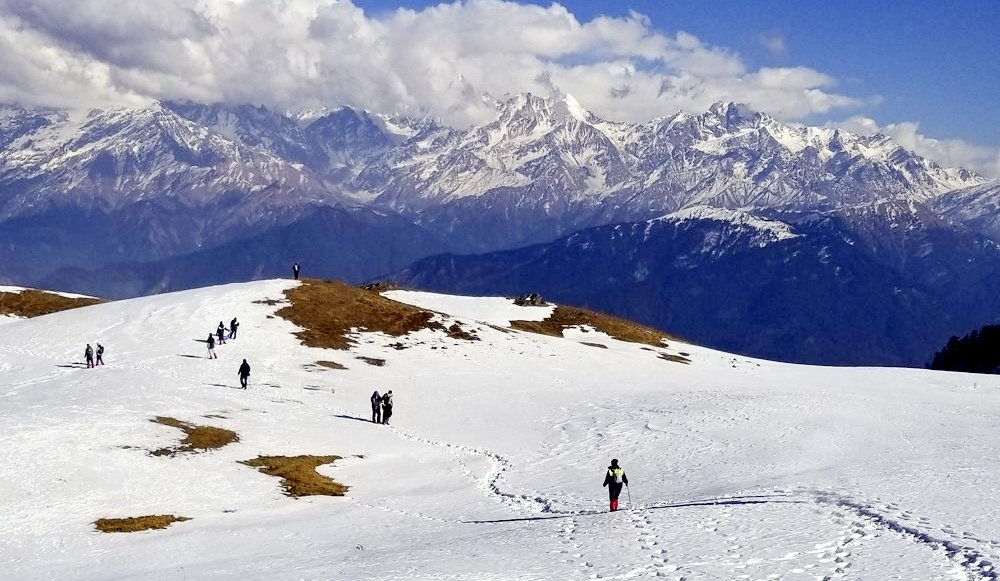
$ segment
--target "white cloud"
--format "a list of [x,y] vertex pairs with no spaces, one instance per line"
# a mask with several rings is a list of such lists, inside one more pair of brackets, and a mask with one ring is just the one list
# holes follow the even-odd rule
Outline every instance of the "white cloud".
[[835,93],[833,77],[805,67],[750,69],[740,56],[725,48],[709,46],[689,33],[666,34],[653,28],[648,18],[635,13],[620,18],[600,17],[584,23],[559,3],[547,7],[497,0],[471,0],[371,16],[348,0],[148,0],[124,3],[116,0],[76,0],[69,10],[64,0],[0,0],[0,100],[67,106],[112,102],[134,103],[139,98],[260,103],[286,109],[345,103],[381,111],[405,110],[438,115],[459,126],[488,116],[479,95],[531,91],[548,94],[552,86],[573,94],[599,115],[620,120],[642,120],[684,109],[698,112],[718,100],[737,100],[787,119],[862,105],[866,99]]
[[888,136],[905,148],[947,167],[961,167],[973,170],[987,177],[1000,178],[1000,149],[973,144],[957,139],[937,139],[925,136],[919,132],[919,124],[915,122],[903,122],[881,126],[874,120],[868,117],[856,116],[836,123],[830,124],[852,132],[867,135],[880,133]]
[[776,34],[774,35],[765,35],[760,37],[759,40],[762,46],[774,57],[783,57],[787,56],[787,49],[784,37]]

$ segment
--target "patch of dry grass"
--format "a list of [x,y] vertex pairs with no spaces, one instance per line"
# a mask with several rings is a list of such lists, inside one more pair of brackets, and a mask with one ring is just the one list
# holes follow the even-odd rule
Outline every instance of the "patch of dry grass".
[[281,478],[281,484],[287,496],[296,497],[319,495],[332,496],[343,496],[350,487],[346,486],[316,472],[316,467],[326,464],[330,464],[342,457],[332,455],[326,456],[312,456],[304,455],[291,457],[283,456],[259,457],[255,459],[239,462],[245,465],[257,468],[264,473]]
[[296,335],[306,346],[323,348],[348,349],[353,341],[347,337],[353,330],[380,332],[396,337],[423,329],[445,330],[442,324],[432,321],[434,313],[388,299],[375,292],[367,291],[340,282],[306,279],[297,287],[284,291],[291,304],[275,313],[302,328]]
[[381,367],[385,365],[386,361],[385,359],[369,357],[365,356],[359,356],[356,358],[370,365],[375,366]]
[[686,357],[682,355],[677,355],[665,353],[660,353],[659,358],[667,361],[681,363],[686,364],[690,364],[691,360]]
[[456,322],[447,329],[448,336],[455,339],[470,341],[479,341],[480,339],[475,333],[474,331],[468,331]]
[[87,298],[73,298],[65,297],[55,294],[37,290],[25,290],[19,293],[0,292],[0,315],[11,315],[29,318],[100,303],[105,302],[99,299]]
[[182,430],[187,435],[177,447],[160,449],[150,452],[155,456],[174,456],[179,453],[198,452],[219,448],[239,440],[238,436],[235,432],[221,428],[210,426],[203,426],[191,424],[169,417],[157,417],[151,421]]
[[94,522],[95,526],[99,531],[108,533],[113,532],[135,532],[158,529],[164,529],[176,522],[180,522],[192,520],[188,517],[169,515],[150,515],[146,516],[121,518],[102,518]]
[[589,326],[618,340],[660,347],[666,346],[665,340],[674,338],[658,330],[623,319],[575,307],[557,306],[549,317],[542,321],[511,321],[511,327],[519,330],[561,337],[566,327]]
[[317,365],[331,369],[338,370],[344,370],[348,368],[343,365],[333,361],[328,361],[322,360],[316,362],[316,366]]

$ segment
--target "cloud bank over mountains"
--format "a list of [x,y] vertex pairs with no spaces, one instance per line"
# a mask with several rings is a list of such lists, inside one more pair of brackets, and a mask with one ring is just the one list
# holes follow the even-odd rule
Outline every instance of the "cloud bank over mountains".
[[[687,32],[663,33],[641,14],[582,21],[559,3],[544,7],[497,0],[475,0],[369,15],[349,0],[152,0],[124,3],[113,0],[78,0],[69,10],[63,0],[0,0],[0,101],[71,108],[114,104],[135,105],[155,99],[258,104],[289,110],[345,104],[383,112],[433,115],[459,127],[489,119],[494,111],[483,95],[501,96],[511,92],[570,92],[596,114],[612,120],[641,121],[682,110],[703,111],[716,101],[737,100],[787,121],[813,115],[855,110],[878,101],[878,96],[842,94],[832,76],[804,66],[750,68],[740,55],[724,47],[710,46]],[[913,125],[913,148],[931,157],[943,147],[951,157],[940,161],[1000,174],[996,152],[958,142],[941,142],[918,135]]]

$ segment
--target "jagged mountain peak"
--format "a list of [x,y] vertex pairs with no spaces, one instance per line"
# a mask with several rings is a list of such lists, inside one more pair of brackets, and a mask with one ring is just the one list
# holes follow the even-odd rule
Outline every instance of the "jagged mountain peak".
[[774,122],[772,118],[749,107],[748,105],[731,101],[721,101],[715,103],[709,107],[708,111],[701,116],[704,119],[718,119],[727,130],[732,130],[750,124],[765,122]]

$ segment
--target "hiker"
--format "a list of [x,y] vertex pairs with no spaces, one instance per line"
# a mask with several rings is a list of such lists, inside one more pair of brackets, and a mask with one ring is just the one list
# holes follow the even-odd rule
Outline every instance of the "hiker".
[[241,386],[242,389],[247,389],[247,384],[248,378],[250,374],[250,367],[246,359],[244,359],[240,367],[239,366],[238,374],[240,378]]
[[220,345],[225,343],[225,337],[226,329],[222,321],[220,321],[217,330],[218,342]]
[[381,418],[382,416],[381,411],[382,399],[378,391],[376,389],[370,398],[372,410],[372,423],[381,423]]
[[292,268],[293,276],[295,280],[298,280],[299,276],[300,268],[299,264],[295,261]]
[[208,358],[212,359],[213,358],[217,359],[217,356],[215,352],[215,338],[213,334],[209,333],[207,340]]
[[239,324],[236,317],[231,320],[230,327],[229,338],[232,339],[236,338],[237,331]]
[[623,470],[619,465],[617,459],[612,459],[604,480],[603,486],[609,488],[610,504],[610,511],[617,511],[619,502],[618,500],[623,485],[628,486],[628,480]]
[[94,368],[94,352],[90,344],[88,342],[85,349],[85,357],[87,368]]
[[97,342],[96,359],[96,365],[104,365],[103,357],[104,349],[103,345]]
[[389,420],[392,414],[393,406],[393,394],[392,390],[388,390],[381,398],[382,412],[381,424],[389,425]]

